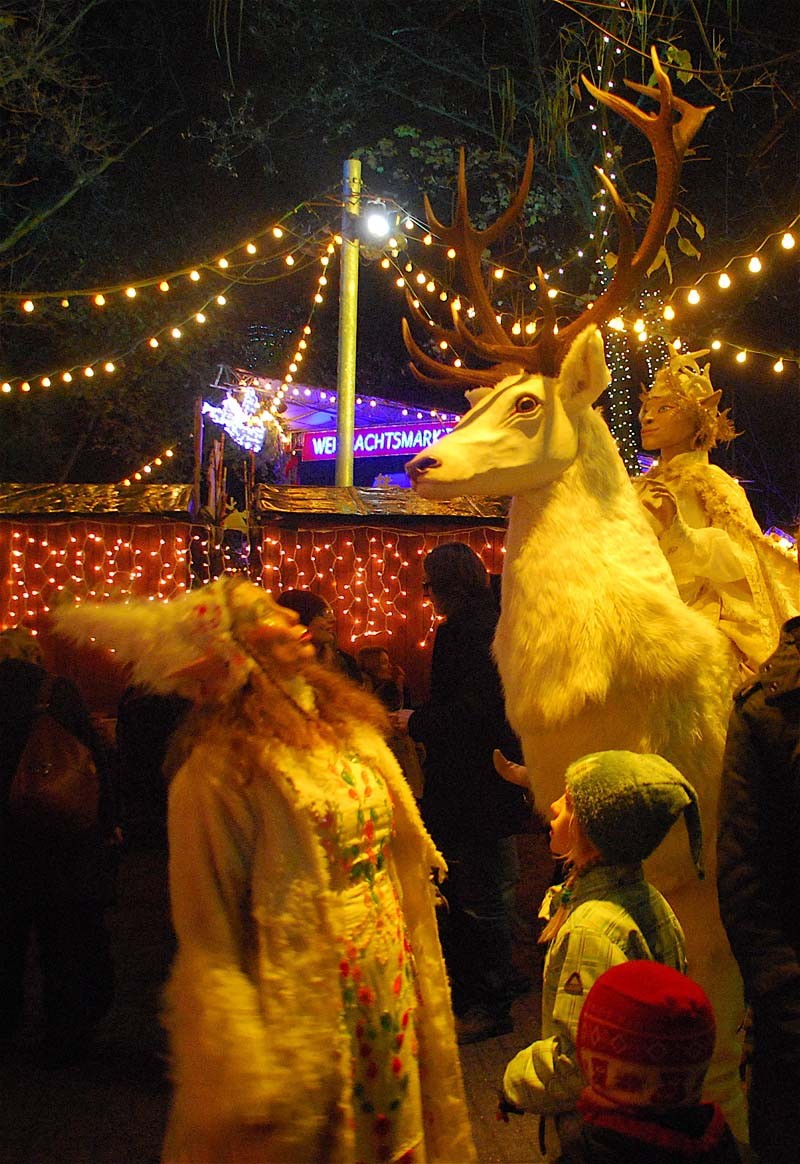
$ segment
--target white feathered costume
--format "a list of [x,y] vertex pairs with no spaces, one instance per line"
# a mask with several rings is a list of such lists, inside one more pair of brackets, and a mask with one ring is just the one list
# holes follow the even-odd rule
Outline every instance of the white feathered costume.
[[167,605],[143,602],[62,610],[54,616],[59,631],[78,641],[96,641],[133,663],[134,679],[158,692],[180,692],[196,705],[175,749],[184,754],[171,785],[169,801],[170,895],[179,948],[165,995],[175,1093],[163,1156],[169,1164],[245,1162],[466,1161],[475,1160],[434,911],[430,869],[443,867],[380,728],[383,712],[372,698],[314,663],[289,666],[279,656],[292,617],[252,584],[224,579]]

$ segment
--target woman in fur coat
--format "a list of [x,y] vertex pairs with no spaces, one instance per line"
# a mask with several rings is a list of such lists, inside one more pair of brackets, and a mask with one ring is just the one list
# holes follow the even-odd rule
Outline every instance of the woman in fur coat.
[[176,771],[169,792],[170,894],[178,951],[165,995],[175,1090],[163,1158],[169,1164],[297,1162],[474,1161],[450,1004],[436,926],[430,869],[443,866],[384,738],[386,715],[376,700],[317,662],[306,629],[263,591],[247,582],[225,578],[168,604],[138,603],[77,608],[57,614],[58,628],[78,641],[97,641],[133,663],[135,682],[190,698],[194,707],[176,738],[168,762]]

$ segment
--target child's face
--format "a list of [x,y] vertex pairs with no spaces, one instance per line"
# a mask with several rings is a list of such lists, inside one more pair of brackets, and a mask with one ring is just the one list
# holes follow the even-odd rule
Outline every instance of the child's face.
[[551,818],[549,847],[552,854],[557,857],[561,857],[569,851],[572,840],[570,836],[570,827],[573,817],[573,813],[570,795],[566,793],[550,805]]

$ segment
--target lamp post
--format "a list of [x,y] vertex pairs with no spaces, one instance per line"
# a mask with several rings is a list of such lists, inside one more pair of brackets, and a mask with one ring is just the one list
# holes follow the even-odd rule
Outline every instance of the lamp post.
[[342,243],[341,247],[337,381],[337,433],[335,482],[337,486],[353,486],[353,447],[354,429],[359,255],[358,219],[360,210],[361,176],[361,162],[357,159],[347,159],[344,164],[343,179]]

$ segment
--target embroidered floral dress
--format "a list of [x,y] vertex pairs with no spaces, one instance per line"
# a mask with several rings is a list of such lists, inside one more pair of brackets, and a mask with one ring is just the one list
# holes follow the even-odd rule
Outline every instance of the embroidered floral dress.
[[316,787],[303,790],[315,806],[312,811],[329,864],[334,901],[333,924],[339,948],[339,973],[343,1019],[351,1039],[355,1160],[360,1164],[376,1161],[402,1161],[406,1164],[421,1164],[422,1114],[416,1029],[417,988],[414,963],[395,884],[387,869],[387,851],[396,829],[391,801],[383,779],[352,752],[343,752],[343,759],[328,766],[321,784],[316,773]]

